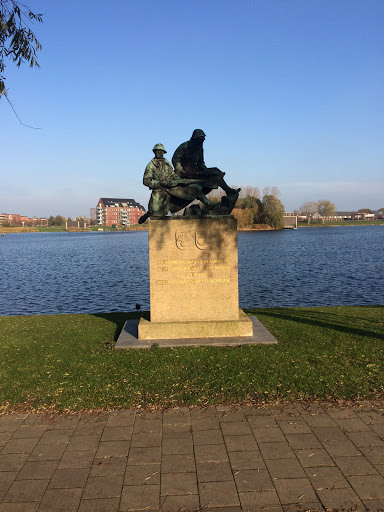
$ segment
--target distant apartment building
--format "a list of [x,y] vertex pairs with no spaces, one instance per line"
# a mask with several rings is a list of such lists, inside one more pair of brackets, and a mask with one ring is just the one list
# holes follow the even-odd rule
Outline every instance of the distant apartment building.
[[90,219],[92,220],[96,220],[96,208],[90,208]]
[[4,213],[0,215],[0,226],[8,225],[18,227],[31,226],[48,227],[48,218],[40,218],[34,217],[30,218],[26,216],[23,216],[19,214],[12,214]]
[[118,198],[100,198],[97,204],[96,211],[96,215],[97,225],[112,226],[124,225],[128,226],[133,224],[137,224],[139,219],[146,211],[143,206],[132,199]]

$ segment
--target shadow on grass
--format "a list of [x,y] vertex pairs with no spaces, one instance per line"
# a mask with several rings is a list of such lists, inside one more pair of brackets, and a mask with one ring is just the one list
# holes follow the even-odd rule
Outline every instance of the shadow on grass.
[[[264,316],[308,325],[316,327],[331,329],[346,334],[350,334],[360,336],[372,337],[377,339],[384,340],[384,336],[382,316],[375,319],[367,317],[361,318],[354,315],[352,306],[350,312],[345,310],[339,313],[325,310],[319,311],[315,307],[313,310],[307,309],[286,308],[271,310],[258,310],[256,314],[260,313]],[[367,309],[380,309],[384,312],[384,306],[366,306]],[[360,327],[355,326],[357,322],[363,322],[367,325]],[[247,310],[247,313],[254,312],[254,310]],[[359,305],[359,309],[365,307]]]
[[113,341],[117,341],[118,338],[123,328],[126,321],[130,319],[139,319],[142,317],[149,318],[149,312],[144,311],[142,312],[136,312],[114,313],[96,313],[92,315],[92,316],[106,320],[115,324],[115,328],[114,337]]

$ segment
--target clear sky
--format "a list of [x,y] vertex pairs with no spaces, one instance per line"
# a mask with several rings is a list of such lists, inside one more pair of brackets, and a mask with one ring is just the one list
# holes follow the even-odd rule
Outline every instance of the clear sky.
[[1,141],[1,161],[0,212],[39,216],[62,215],[67,216],[88,215],[100,197],[133,197],[146,207],[150,193],[142,184],[143,170],[153,155],[152,146],[159,141],[165,145],[169,160],[178,145],[189,139],[195,127],[206,131],[205,162],[226,172],[229,184],[259,186],[278,185],[287,212],[308,201],[327,199],[335,203],[337,210],[384,207],[384,0],[66,0],[24,0],[31,9],[44,15],[44,24],[33,23],[33,28],[43,46],[39,56],[40,69],[17,68],[10,62],[6,68],[9,96],[23,122],[42,129],[33,130],[20,125],[4,98],[0,99]]

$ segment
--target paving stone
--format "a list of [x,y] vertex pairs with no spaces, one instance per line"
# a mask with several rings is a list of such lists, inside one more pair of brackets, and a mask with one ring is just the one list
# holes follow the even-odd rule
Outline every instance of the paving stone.
[[22,425],[15,431],[13,435],[13,439],[32,438],[40,438],[47,429],[49,427],[45,424],[41,425]]
[[96,458],[109,457],[126,457],[128,454],[130,446],[130,441],[107,441],[105,442],[100,442],[96,454]]
[[132,429],[131,425],[126,427],[105,427],[102,434],[101,441],[109,441],[130,440],[132,436]]
[[40,444],[68,444],[74,431],[70,430],[49,430],[44,432],[44,433],[40,439]]
[[309,416],[320,415],[327,415],[327,411],[325,409],[324,405],[318,402],[311,402],[307,403],[299,403],[295,404],[296,409],[300,412],[301,415],[305,417]]
[[271,428],[277,428],[278,424],[276,420],[273,416],[252,416],[248,418],[248,423],[252,429],[253,430]]
[[36,461],[34,462],[26,462],[17,477],[18,480],[39,479],[50,479],[53,475],[58,465],[58,461]]
[[14,414],[10,415],[2,415],[0,418],[0,432],[15,432],[23,422],[26,419],[27,415],[25,414],[20,415]]
[[140,410],[142,411],[136,413],[136,420],[150,420],[150,421],[154,420],[158,420],[162,421],[163,411],[159,410]]
[[267,470],[241,470],[235,472],[234,476],[237,488],[239,492],[254,491],[270,490],[274,490],[274,486]]
[[367,459],[373,464],[384,464],[384,448],[382,447],[361,447],[360,450]]
[[136,486],[149,485],[160,485],[160,474],[161,464],[146,464],[148,465],[136,466],[127,466],[124,479],[124,485],[132,485]]
[[332,487],[339,488],[351,487],[342,472],[336,467],[318,467],[316,468],[306,468],[306,472],[308,477],[311,481],[315,489]]
[[180,408],[174,409],[165,410],[163,414],[163,425],[170,425],[183,424],[190,423],[190,412],[188,408]]
[[296,449],[309,449],[316,448],[320,449],[321,445],[315,435],[311,433],[307,434],[286,434],[287,440],[291,448]]
[[77,511],[80,501],[82,490],[83,489],[78,488],[74,489],[48,489],[45,493],[40,503],[38,510],[38,512],[64,512]]
[[363,502],[366,508],[367,512],[382,512],[384,509],[384,500],[380,499],[376,500],[363,500]]
[[120,498],[107,498],[109,499],[82,500],[79,507],[78,512],[118,512],[119,508]]
[[163,496],[160,500],[162,512],[189,511],[199,510],[199,496],[195,494],[195,495],[174,496],[174,495]]
[[5,443],[10,440],[13,434],[13,432],[5,431],[7,432],[0,432],[0,443]]
[[204,463],[197,463],[196,466],[198,481],[201,482],[230,481],[234,480],[233,479],[232,471],[229,462],[208,462]]
[[[192,428],[191,424],[187,423],[185,424],[167,425],[163,425],[163,431],[162,433],[164,438],[181,438],[190,437],[192,429]],[[141,434],[136,434],[139,435],[143,435]]]
[[[323,511],[324,509],[319,501],[314,502],[310,503],[306,502],[301,502],[300,500],[300,502],[282,506],[284,512],[314,512]],[[340,511],[336,511],[334,512],[338,512]],[[349,511],[347,512],[351,512],[353,511]],[[343,511],[344,512],[344,508]]]
[[74,414],[70,416],[66,416],[58,417],[56,416],[49,426],[49,430],[74,430],[77,426],[81,420],[82,416],[77,414]]
[[0,492],[8,491],[9,488],[18,475],[18,474],[17,470],[13,472],[1,472],[0,475]]
[[225,422],[221,424],[222,433],[226,436],[237,435],[252,435],[252,431],[248,423],[249,422]]
[[354,456],[358,456],[360,453],[353,443],[350,441],[323,441],[323,447],[327,450],[331,457]]
[[216,418],[218,417],[217,413],[216,408],[215,406],[210,406],[206,407],[200,407],[192,408],[190,411],[190,415],[192,423],[195,419],[210,418]]
[[337,425],[345,432],[353,432],[366,431],[370,431],[370,426],[369,426],[359,418],[357,419],[351,419],[339,420],[337,421]]
[[380,474],[384,476],[384,464],[382,465],[376,465],[375,468]]
[[161,419],[148,420],[144,419],[136,419],[134,424],[133,431],[134,433],[151,432],[161,432],[162,430],[162,423]]
[[65,450],[67,445],[60,444],[54,445],[50,445],[42,444],[38,443],[33,451],[29,457],[28,461],[49,460],[60,460]]
[[318,427],[336,427],[337,425],[335,421],[327,414],[318,414],[320,415],[309,416],[305,416],[304,418],[306,422],[311,429]]
[[160,504],[160,485],[154,485],[148,486],[141,485],[139,486],[124,486],[122,490],[120,506],[120,511],[122,512],[127,511],[146,510],[150,509],[158,512]]
[[326,450],[322,449],[312,449],[310,450],[299,450],[295,452],[296,455],[299,460],[300,464],[304,467],[335,466],[333,461]]
[[162,444],[162,453],[165,455],[177,454],[182,455],[189,455],[193,454],[193,445],[192,438],[188,439],[189,438],[163,439]]
[[89,477],[84,489],[82,497],[84,499],[89,499],[108,498],[119,497],[121,493],[123,482],[123,475],[114,475],[112,476]]
[[129,452],[128,461],[128,465],[139,465],[155,463],[160,463],[161,459],[161,452],[160,447],[147,447],[145,448],[131,448]]
[[247,420],[243,411],[236,408],[231,408],[227,410],[220,410],[220,407],[217,407],[217,415],[219,419],[220,423],[229,422],[244,422]]
[[357,419],[358,417],[355,412],[351,409],[332,408],[328,408],[327,411],[328,415],[333,419],[337,420],[352,419]]
[[4,502],[0,504],[0,512],[34,512],[36,511],[39,504],[38,502],[30,502],[12,503],[10,502],[6,503]]
[[195,465],[194,455],[163,455],[161,462],[161,473],[171,473],[192,472],[196,472]]
[[276,427],[277,428],[262,428],[252,429],[255,438],[258,443],[263,442],[285,442],[286,438],[280,428]]
[[207,430],[216,430],[220,429],[220,425],[219,421],[216,417],[212,417],[200,418],[191,419],[192,431]]
[[311,429],[309,428],[307,423],[303,420],[294,418],[296,419],[288,420],[278,421],[279,426],[284,434],[302,434],[311,433]]
[[240,504],[236,487],[234,482],[227,481],[225,482],[215,482],[199,483],[200,502],[201,508],[235,506],[239,506]]
[[291,458],[295,458],[295,454],[287,442],[276,442],[272,443],[259,443],[259,447],[261,452],[264,459],[276,459]]
[[156,432],[149,432],[145,433],[141,433],[133,434],[131,441],[131,447],[152,447],[161,446],[161,441],[162,439],[160,433]]
[[302,467],[296,458],[295,459],[283,459],[267,460],[266,465],[272,478],[274,479],[281,478],[302,478],[307,476]]
[[0,454],[0,472],[7,471],[19,471],[22,467],[28,458],[28,454]]
[[358,413],[358,417],[363,421],[369,425],[376,424],[384,424],[384,414],[383,412],[375,411],[371,411],[367,412],[363,411]]
[[281,406],[272,407],[271,412],[274,417],[279,420],[290,420],[293,418],[299,418],[300,420],[300,413],[296,407],[295,405],[285,405]]
[[12,439],[5,444],[1,451],[2,454],[25,453],[31,453],[36,445],[39,439],[33,438],[28,438],[24,439],[22,438],[20,439]]
[[328,488],[326,489],[320,489],[316,491],[318,495],[323,506],[329,509],[334,510],[334,509],[339,510],[341,509],[362,511],[366,509],[357,495],[352,488]]
[[223,444],[224,441],[222,433],[220,430],[209,430],[205,431],[193,431],[193,441],[195,446],[200,445],[206,445]]
[[317,502],[317,498],[310,481],[308,478],[299,478],[295,479],[281,479],[273,480],[280,500],[283,505],[287,505],[293,503],[313,503]]
[[213,462],[228,461],[228,456],[227,451],[224,444],[222,445],[203,445],[195,447],[195,454],[196,462]]
[[365,475],[363,476],[352,476],[348,477],[349,482],[361,499],[371,499],[384,498],[384,478],[380,475]]
[[243,436],[225,436],[224,438],[225,442],[228,452],[251,451],[255,451],[259,448],[253,436],[249,435],[245,435]]
[[47,487],[49,480],[15,480],[6,494],[3,501],[8,502],[40,501]]
[[124,475],[126,467],[127,461],[127,457],[105,457],[101,458],[95,458],[91,469],[90,476],[101,476],[120,475]]
[[384,439],[384,423],[377,423],[379,424],[375,424],[367,425],[367,428],[369,428],[375,432],[379,435],[381,439]]
[[163,474],[161,478],[161,496],[174,495],[183,495],[198,494],[197,481],[195,473],[184,473]]
[[31,424],[50,424],[50,421],[45,414],[39,413],[35,413],[31,414],[28,414],[24,420],[23,423],[24,425]]
[[280,505],[280,501],[275,489],[270,490],[266,490],[250,492],[239,492],[240,501],[244,511],[251,511],[256,510],[255,507],[260,507],[268,505],[273,506]]
[[135,419],[136,415],[135,411],[121,411],[109,414],[108,419],[106,425],[108,427],[120,427],[133,426]]
[[95,456],[96,450],[85,450],[87,451],[73,452],[65,452],[62,457],[58,465],[58,469],[73,468],[80,468],[91,467]]
[[68,444],[66,449],[68,452],[72,451],[95,450],[97,449],[100,441],[100,436],[91,435],[93,436],[73,436]]
[[49,484],[49,488],[82,488],[85,486],[88,476],[89,472],[89,468],[73,468],[67,469],[56,470]]
[[328,441],[341,441],[343,442],[348,441],[348,438],[341,428],[337,427],[316,427],[312,429],[316,436],[321,442]]
[[380,438],[376,433],[372,432],[349,432],[348,435],[349,439],[358,447],[374,446],[375,447],[379,446],[384,447],[384,441],[380,439]]

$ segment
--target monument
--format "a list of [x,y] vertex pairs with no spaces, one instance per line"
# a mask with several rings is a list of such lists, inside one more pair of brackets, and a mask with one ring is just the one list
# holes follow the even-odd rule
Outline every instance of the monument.
[[[171,164],[164,156],[166,150],[160,142],[153,147],[154,156],[145,169],[143,183],[152,190],[147,213],[138,221],[142,223],[149,219],[150,314],[142,316],[138,324],[133,321],[127,321],[115,348],[143,348],[156,342],[165,346],[213,344],[236,345],[246,343],[277,343],[275,339],[255,317],[249,317],[239,308],[238,279],[237,223],[231,212],[238,198],[240,190],[229,187],[224,179],[225,173],[215,167],[209,168],[205,165],[203,151],[205,133],[199,129],[195,129],[189,141],[181,144],[174,153]],[[207,196],[210,191],[221,187],[226,194],[219,202],[211,201]],[[183,215],[169,216],[169,212],[174,214],[184,209]]]

